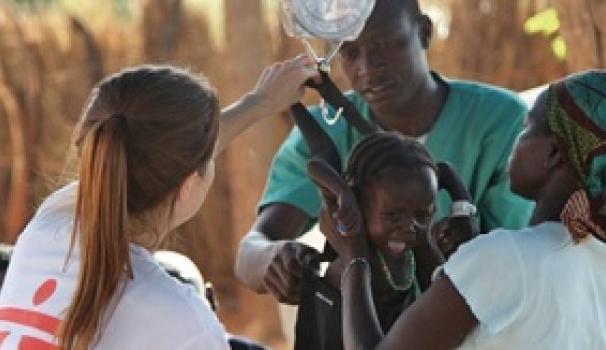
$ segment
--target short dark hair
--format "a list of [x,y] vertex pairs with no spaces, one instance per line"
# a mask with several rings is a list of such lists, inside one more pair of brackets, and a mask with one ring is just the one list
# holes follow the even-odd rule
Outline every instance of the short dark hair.
[[410,15],[417,16],[422,14],[420,6],[418,0],[377,0],[372,15],[387,14],[400,14],[404,12]]
[[375,6],[370,17],[366,23],[366,28],[384,24],[388,20],[400,19],[404,17],[414,22],[422,16],[422,13],[419,5],[418,0],[376,0]]
[[[409,14],[418,15],[422,13],[418,0],[389,0],[387,1],[395,2],[397,7],[397,5],[403,6],[404,10],[405,8]],[[378,0],[381,1],[386,1],[384,0]]]

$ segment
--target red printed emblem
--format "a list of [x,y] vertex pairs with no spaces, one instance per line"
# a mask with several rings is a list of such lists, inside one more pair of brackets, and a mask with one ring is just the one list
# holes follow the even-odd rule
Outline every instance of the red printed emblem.
[[[16,324],[35,329],[54,336],[59,326],[60,320],[52,316],[37,311],[25,309],[8,307],[2,307],[0,310],[0,321],[10,322]],[[55,292],[57,287],[57,283],[56,279],[47,279],[37,289],[32,298],[32,303],[34,307],[38,307],[49,299]],[[31,336],[22,336],[19,342],[18,350],[58,350],[57,346],[44,340],[41,340]],[[0,331],[0,348],[10,335],[9,331]]]

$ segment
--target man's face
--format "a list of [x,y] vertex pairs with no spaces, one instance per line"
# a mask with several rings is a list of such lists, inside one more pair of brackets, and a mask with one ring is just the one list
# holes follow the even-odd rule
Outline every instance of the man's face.
[[355,41],[345,43],[340,50],[340,58],[343,69],[354,89],[364,97],[375,113],[397,112],[412,99],[427,77],[428,70],[423,40],[427,44],[429,38],[423,39],[423,35],[429,36],[431,25],[428,19],[418,15],[412,15],[405,12],[398,14],[391,13],[387,10],[379,10],[373,14],[359,38]]

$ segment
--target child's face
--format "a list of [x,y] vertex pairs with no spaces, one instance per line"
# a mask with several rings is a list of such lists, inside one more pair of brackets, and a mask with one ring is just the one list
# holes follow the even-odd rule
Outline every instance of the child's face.
[[438,188],[436,175],[430,167],[424,167],[421,171],[415,172],[400,168],[393,168],[382,174],[371,182],[370,186],[363,192],[364,214],[370,239],[376,248],[386,257],[395,258],[403,254],[404,250],[415,246],[421,234],[425,234],[435,211],[435,205],[434,201]]

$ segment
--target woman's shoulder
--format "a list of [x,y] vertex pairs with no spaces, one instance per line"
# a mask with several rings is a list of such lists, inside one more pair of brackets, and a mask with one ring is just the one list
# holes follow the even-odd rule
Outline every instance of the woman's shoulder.
[[571,237],[568,232],[565,226],[558,222],[545,222],[540,224],[517,230],[510,230],[498,229],[486,235],[484,243],[497,249],[503,244],[508,245],[516,250],[517,254],[521,255],[521,258],[526,261],[531,260],[535,257],[539,258],[541,254],[558,250],[572,243]]
[[144,310],[145,305],[154,305],[153,311],[162,318],[164,323],[170,320],[180,323],[189,323],[194,324],[198,323],[215,322],[216,318],[205,299],[195,291],[193,287],[172,277],[154,260],[152,256],[141,248],[131,250],[133,273],[133,279],[128,281],[123,298],[127,299],[129,303],[140,304]]
[[34,216],[27,225],[19,236],[16,243],[11,260],[11,265],[16,265],[36,271],[42,267],[59,271],[72,264],[65,265],[73,224],[73,199],[78,186],[74,183],[60,189],[49,196],[41,205]]
[[512,247],[513,242],[522,232],[528,229],[516,230],[496,229],[484,234],[480,234],[468,242],[461,245],[457,250],[453,256],[462,255],[475,254],[479,252],[489,256],[495,253],[506,251]]
[[571,242],[566,230],[561,223],[549,222],[517,230],[497,229],[486,234],[482,234],[470,241],[460,246],[445,265],[445,269],[454,272],[458,271],[463,274],[468,268],[478,273],[484,270],[487,275],[497,276],[501,273],[510,273],[516,270],[522,279],[527,275],[526,270],[531,269],[540,264],[542,258],[561,249]]
[[64,209],[72,209],[75,204],[78,188],[78,182],[74,181],[60,188],[53,192],[47,197],[43,201],[39,207],[37,211],[36,215],[49,211],[59,210]]
[[136,250],[132,259],[133,265],[133,279],[128,281],[114,312],[108,328],[109,333],[120,332],[125,325],[144,325],[147,330],[146,338],[140,341],[148,342],[152,340],[157,344],[171,341],[174,346],[179,343],[202,338],[208,341],[221,343],[225,338],[225,330],[214,313],[205,301],[190,286],[178,281],[166,273],[153,259],[149,254],[140,250]]
[[535,248],[542,246],[548,248],[555,245],[558,246],[564,243],[570,242],[570,238],[565,227],[561,223],[555,222],[547,222],[516,230],[502,229],[495,229],[486,234],[481,234],[461,247],[473,247],[473,249],[493,249],[501,251],[508,247],[514,247],[518,248],[532,246]]
[[77,183],[73,182],[57,190],[49,195],[41,204],[33,217],[24,229],[23,233],[19,237],[19,241],[23,242],[36,243],[33,245],[44,245],[46,241],[60,242],[64,241],[70,236],[74,217],[74,208],[77,192]]

